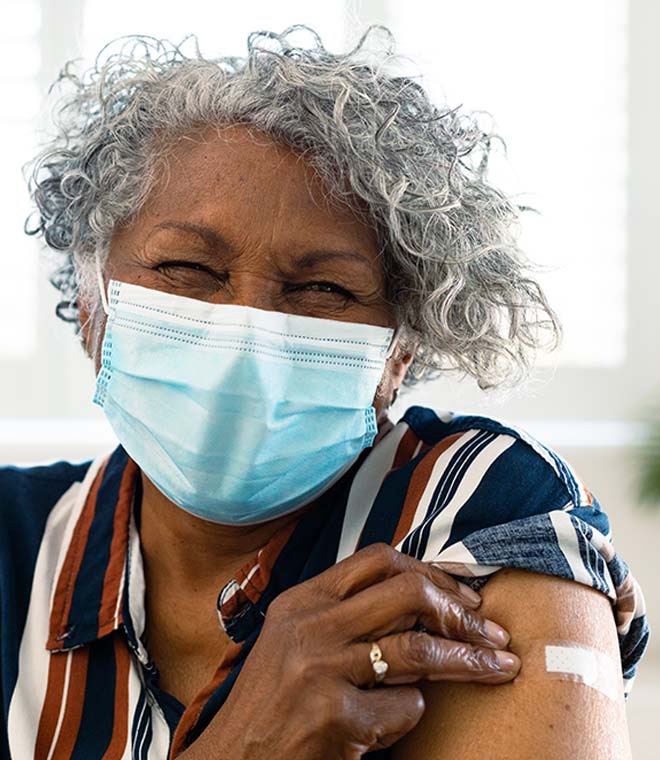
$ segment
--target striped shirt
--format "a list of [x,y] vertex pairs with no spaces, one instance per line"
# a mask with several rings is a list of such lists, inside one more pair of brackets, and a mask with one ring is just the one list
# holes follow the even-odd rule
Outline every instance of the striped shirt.
[[[619,641],[626,698],[649,637],[643,594],[624,561],[614,551],[607,515],[567,462],[524,431],[488,417],[460,415],[413,406],[376,445],[364,451],[349,472],[320,497],[317,507],[282,527],[218,593],[218,619],[231,641],[210,682],[186,706],[158,687],[158,669],[141,640],[145,625],[145,587],[139,531],[138,467],[120,446],[111,455],[78,466],[62,462],[41,468],[0,468],[0,682],[3,726],[0,735],[0,755],[18,760],[175,758],[198,737],[224,703],[260,631],[268,605],[283,590],[312,577],[371,543],[384,542],[423,561],[441,561],[445,570],[478,591],[499,568],[514,567],[570,579],[601,591],[610,598]],[[389,749],[364,755],[373,758],[389,758]]]

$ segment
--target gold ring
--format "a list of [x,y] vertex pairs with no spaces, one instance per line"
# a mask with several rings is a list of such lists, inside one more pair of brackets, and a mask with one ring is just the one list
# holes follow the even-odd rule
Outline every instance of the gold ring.
[[383,654],[381,649],[377,642],[372,642],[370,654],[370,659],[375,676],[376,682],[382,682],[384,679],[389,667],[388,663],[383,658]]

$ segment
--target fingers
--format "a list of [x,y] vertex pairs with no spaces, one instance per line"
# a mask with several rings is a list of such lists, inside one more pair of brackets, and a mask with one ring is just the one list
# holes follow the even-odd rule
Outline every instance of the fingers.
[[426,577],[438,587],[457,597],[467,606],[476,607],[481,603],[480,595],[431,563],[418,560],[403,553],[384,543],[377,543],[368,546],[331,567],[318,576],[306,582],[336,599],[341,600],[351,596],[368,587],[401,573],[414,571]]
[[404,686],[370,691],[356,690],[352,702],[351,716],[347,716],[348,726],[352,741],[361,746],[360,757],[364,753],[389,747],[413,729],[422,717],[425,707],[423,695],[418,688]]
[[[520,668],[520,660],[514,653],[482,647],[459,641],[445,639],[418,631],[409,631],[380,638],[378,642],[388,667],[383,684],[409,684],[420,680],[471,681],[490,683],[500,683],[508,681],[516,676]],[[346,670],[344,675],[356,686],[371,686],[377,683],[370,659],[371,642],[358,642],[347,648]]]
[[420,622],[427,630],[445,637],[492,647],[505,647],[510,639],[509,634],[496,623],[484,617],[477,611],[467,608],[452,595],[440,589],[425,577],[414,571],[399,574],[361,591],[336,606],[327,622],[327,630],[334,630],[341,640],[346,641],[364,638],[372,640],[393,632],[407,630]]

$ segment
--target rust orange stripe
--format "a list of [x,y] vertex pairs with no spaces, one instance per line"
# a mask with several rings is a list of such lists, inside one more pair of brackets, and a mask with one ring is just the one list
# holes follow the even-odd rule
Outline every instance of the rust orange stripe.
[[114,650],[116,670],[113,734],[110,744],[103,756],[103,760],[119,760],[124,753],[128,735],[128,685],[130,666],[130,654],[126,643],[119,633],[114,634]]
[[278,530],[269,540],[255,555],[252,559],[241,568],[236,575],[236,581],[240,584],[247,579],[248,574],[258,562],[259,567],[242,590],[236,593],[242,593],[255,604],[267,586],[271,575],[272,569],[279,555],[294,531],[301,515]]
[[89,651],[88,647],[82,647],[71,650],[72,660],[64,716],[53,755],[51,760],[70,760],[73,749],[78,736],[86,691],[86,681]]
[[411,427],[404,434],[398,445],[391,469],[396,469],[407,463],[411,458],[420,440]]
[[90,527],[94,516],[97,496],[107,464],[107,460],[97,474],[76,524],[66,557],[59,575],[54,596],[49,625],[49,638],[46,646],[50,650],[57,650],[62,648],[64,637],[72,600],[73,591],[82,560]]
[[416,509],[436,463],[441,454],[446,450],[459,438],[464,434],[464,430],[447,437],[434,446],[430,452],[424,457],[414,471],[409,484],[400,518],[392,542],[392,546],[397,546],[409,532],[411,527]]
[[191,730],[195,727],[204,706],[212,694],[222,683],[234,666],[243,645],[232,641],[228,645],[218,667],[209,683],[197,693],[183,714],[173,736],[169,760],[173,760],[187,748],[186,740]]
[[47,688],[40,716],[34,755],[35,760],[46,760],[52,743],[62,704],[66,665],[69,654],[65,652],[57,652],[50,655],[48,673]]
[[[113,522],[113,533],[111,543],[109,561],[105,572],[101,603],[99,614],[99,623],[98,638],[114,630],[116,626],[114,620],[125,562],[128,543],[128,528],[135,482],[138,472],[138,468],[134,461],[129,459],[121,480]],[[118,623],[122,622],[121,607],[119,611]]]

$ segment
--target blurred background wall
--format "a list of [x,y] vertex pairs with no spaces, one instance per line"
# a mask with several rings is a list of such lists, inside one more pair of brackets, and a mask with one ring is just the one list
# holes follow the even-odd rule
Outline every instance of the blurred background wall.
[[[506,143],[508,153],[495,143],[491,160],[491,181],[540,212],[525,214],[521,241],[530,258],[548,267],[540,279],[564,323],[566,337],[560,350],[542,357],[531,380],[515,392],[483,394],[472,381],[448,376],[401,395],[392,412],[395,420],[411,403],[488,415],[522,426],[568,459],[610,515],[615,548],[630,565],[646,595],[652,632],[660,630],[658,540],[660,536],[660,505],[640,505],[636,490],[639,447],[649,407],[660,403],[658,210],[660,166],[660,4],[655,0],[537,0],[463,0],[460,4],[417,0],[332,0],[313,4],[300,0],[270,2],[162,4],[152,0],[5,0],[0,7],[0,42],[7,62],[0,75],[0,140],[2,244],[0,290],[0,463],[35,463],[62,458],[83,459],[113,447],[113,438],[98,409],[91,405],[94,376],[71,328],[54,318],[55,291],[46,283],[50,262],[21,230],[30,206],[20,168],[48,133],[47,89],[66,60],[76,57],[90,63],[103,44],[120,35],[137,33],[179,40],[195,32],[205,53],[243,55],[248,32],[305,23],[318,31],[327,47],[340,51],[355,42],[369,23],[384,23],[395,33],[404,72],[418,76],[436,100],[477,112]],[[635,760],[658,758],[660,698],[660,636],[653,636],[628,705]]]

